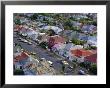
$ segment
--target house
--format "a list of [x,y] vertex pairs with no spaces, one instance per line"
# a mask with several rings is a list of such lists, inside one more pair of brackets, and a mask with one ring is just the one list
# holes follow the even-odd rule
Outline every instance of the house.
[[24,52],[19,53],[18,55],[14,56],[14,60],[13,58],[14,62],[14,67],[15,71],[17,69],[22,69],[23,70],[25,75],[36,75],[36,70],[35,69],[39,62],[36,60],[32,58],[34,57],[29,56],[28,53]]
[[31,61],[26,64],[23,69],[23,70],[26,76],[27,75],[36,75],[37,71],[36,72],[36,67],[37,67],[39,62],[38,61],[34,61],[34,58],[33,60],[31,56],[30,59],[31,57]]
[[14,65],[15,69],[22,68],[23,68],[23,64],[24,66],[28,60],[28,55],[24,52],[19,52],[21,53],[14,54]]
[[54,35],[56,36],[50,36],[49,41],[48,39],[49,46],[50,48],[56,44],[61,43],[65,43],[66,42],[64,38],[58,35]]
[[87,35],[83,33],[79,33],[79,35],[78,39],[86,41],[89,39],[89,35]]
[[75,46],[70,49],[72,50],[83,49],[83,46],[81,45],[73,45]]
[[50,30],[51,29],[52,30],[57,34],[65,29],[62,29],[56,26],[42,26],[44,27],[40,28],[40,30]]
[[19,30],[19,34],[27,36],[27,30],[29,29],[27,29],[23,27],[23,28]]
[[39,42],[39,43],[44,42],[48,42],[49,38],[48,34],[47,36],[46,33],[39,33],[37,38]]
[[63,56],[69,59],[69,57],[71,54],[70,50],[71,52],[71,50],[74,46],[74,44],[72,43],[67,43],[64,49],[63,50]]
[[84,57],[86,57],[94,54],[93,51],[89,50],[79,49],[75,50],[71,50],[71,54],[73,54],[73,57],[78,60],[76,61],[78,62],[81,63],[79,62],[84,62]]
[[28,29],[26,33],[28,38],[31,38],[32,40],[36,40],[38,36],[38,32],[32,29]]
[[82,25],[83,24],[76,21],[72,21],[72,24],[74,27],[81,28]]
[[25,16],[31,17],[33,14],[34,13],[24,13]]
[[69,30],[65,30],[61,32],[58,34],[67,38],[67,40],[72,40],[74,38],[79,38],[79,33],[75,31]]
[[90,36],[88,39],[87,44],[93,46],[97,46],[97,37],[95,36]]
[[82,49],[84,47],[80,45],[74,45],[73,43],[69,43],[67,44],[66,44],[65,48],[63,50],[63,56],[70,60],[71,62],[73,60],[73,56],[71,52],[72,51],[78,49]]
[[93,63],[97,63],[97,53],[93,54],[84,58],[85,63],[86,62]]
[[93,54],[94,53],[90,50],[78,49],[74,50],[71,50],[71,54],[72,52],[75,56],[80,57],[84,56],[85,57]]
[[59,44],[56,44],[52,47],[52,51],[54,52],[58,52],[56,53],[61,54],[62,50],[65,48],[66,44],[61,43],[57,43]]
[[28,57],[29,57],[27,53],[23,52],[20,52],[22,53],[14,58],[15,59],[18,61],[20,61],[28,59]]
[[86,33],[96,33],[97,29],[97,27],[93,25],[83,25],[82,29],[81,30]]
[[14,32],[19,32],[19,29],[20,31],[23,27],[23,25],[15,25],[14,23]]

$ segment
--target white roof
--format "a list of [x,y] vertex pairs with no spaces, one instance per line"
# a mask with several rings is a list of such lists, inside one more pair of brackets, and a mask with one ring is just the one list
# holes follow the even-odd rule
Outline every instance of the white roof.
[[57,34],[63,30],[63,29],[60,28],[56,26],[45,26],[40,29],[50,30],[49,29],[55,30],[53,31]]
[[67,44],[66,44],[65,48],[66,50],[70,50],[74,45],[73,43],[69,43]]
[[82,49],[84,47],[80,45],[74,45],[76,46],[72,47],[72,50],[78,49]]

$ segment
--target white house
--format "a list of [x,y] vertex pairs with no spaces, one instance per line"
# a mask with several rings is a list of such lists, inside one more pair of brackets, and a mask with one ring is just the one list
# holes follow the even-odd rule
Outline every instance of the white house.
[[34,30],[28,30],[27,33],[27,37],[33,39],[31,40],[36,40],[38,36],[39,33]]
[[66,44],[66,45],[63,51],[63,56],[69,58],[69,57],[71,54],[71,52],[70,52],[73,47],[74,47],[73,43],[70,43]]
[[40,30],[44,29],[45,30],[50,30],[51,29],[57,34],[60,32],[64,30],[65,29],[62,29],[56,26],[42,26],[44,27],[40,28]]
[[96,36],[92,36],[91,38],[90,36],[87,42],[87,44],[93,46],[97,46],[97,40]]
[[59,43],[57,44],[55,44],[52,48],[52,50],[55,52],[59,52],[57,53],[61,54],[66,45],[67,44]]

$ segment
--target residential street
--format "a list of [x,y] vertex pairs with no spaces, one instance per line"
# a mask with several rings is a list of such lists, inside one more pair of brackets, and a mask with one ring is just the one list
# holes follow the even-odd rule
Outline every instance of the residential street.
[[[58,73],[62,71],[62,64],[58,62],[60,62],[60,60],[64,60],[63,59],[56,55],[52,55],[55,53],[51,53],[46,50],[42,48],[37,45],[35,45],[35,42],[31,45],[28,44],[20,41],[17,39],[21,37],[15,33],[14,34],[14,42],[21,45],[23,48],[24,49],[30,52],[35,52],[36,53],[36,57],[42,58],[46,58],[45,59],[53,62],[53,66],[54,68]],[[66,73],[67,71],[69,75],[72,75],[74,73],[68,70],[70,69],[67,69]],[[69,64],[73,64],[71,63],[69,62]],[[16,36],[17,36],[17,37],[16,38]]]

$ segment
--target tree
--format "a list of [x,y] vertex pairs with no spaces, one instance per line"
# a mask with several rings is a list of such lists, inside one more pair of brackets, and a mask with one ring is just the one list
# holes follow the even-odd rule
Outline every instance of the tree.
[[78,63],[76,62],[78,61],[74,61],[72,62],[73,64],[73,68],[76,68]]
[[47,31],[47,34],[50,36],[54,36],[55,34],[54,30],[51,29]]
[[39,44],[42,48],[46,49],[48,47],[48,43],[46,42],[42,42]]
[[95,64],[91,64],[90,68],[90,72],[91,72],[96,75],[97,75],[97,65]]
[[97,21],[93,21],[92,25],[93,24],[95,26],[97,26]]
[[63,73],[65,70],[65,65],[63,63],[62,68]]
[[90,63],[88,62],[84,63],[86,62],[83,62],[79,64],[80,66],[88,69],[90,67]]
[[77,39],[73,38],[72,40],[72,44],[73,43],[77,45],[82,45],[86,43],[86,41],[84,41]]
[[36,20],[38,15],[39,14],[35,13],[29,18],[32,20]]
[[16,69],[14,72],[14,75],[24,75],[24,71],[20,69]]
[[15,19],[14,21],[16,25],[21,25],[21,23],[20,19]]

